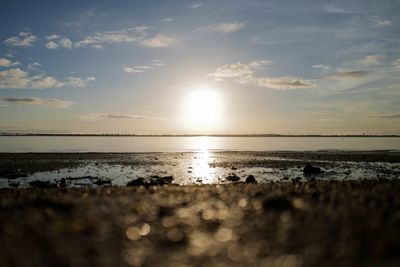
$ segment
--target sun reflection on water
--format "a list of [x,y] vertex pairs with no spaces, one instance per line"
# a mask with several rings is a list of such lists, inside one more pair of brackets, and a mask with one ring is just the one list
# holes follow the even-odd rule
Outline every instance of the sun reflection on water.
[[192,167],[192,177],[199,182],[205,184],[216,183],[217,178],[213,169],[210,165],[213,161],[213,157],[209,150],[211,146],[211,141],[209,137],[198,137],[195,141],[195,146],[197,150],[192,159],[191,165]]

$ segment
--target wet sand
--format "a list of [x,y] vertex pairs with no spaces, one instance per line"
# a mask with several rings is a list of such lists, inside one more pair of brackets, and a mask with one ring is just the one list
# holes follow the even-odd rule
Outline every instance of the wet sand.
[[[284,267],[305,266],[400,266],[400,182],[397,178],[391,179],[380,178],[337,181],[333,179],[327,179],[321,174],[302,180],[266,181],[256,184],[249,184],[242,182],[205,185],[177,185],[173,183],[164,185],[126,186],[112,186],[106,184],[90,187],[74,187],[52,184],[44,188],[0,188],[0,252],[1,266],[261,266],[280,266]],[[21,172],[34,171],[48,165],[71,164],[86,164],[87,157],[98,162],[102,156],[105,161],[134,162],[135,155],[116,156],[111,154],[41,154],[1,154],[2,159],[9,158],[8,164],[1,161],[2,168],[11,164]],[[321,157],[330,157],[328,165],[319,165],[327,171],[336,160],[342,162],[344,157],[355,162],[387,162],[398,163],[398,155],[385,152],[365,152],[351,155],[347,153],[285,153],[286,163],[301,157],[296,163],[321,163]],[[215,163],[240,168],[244,161],[234,157],[235,161],[220,157],[220,161]],[[262,154],[257,164],[275,164],[270,155]],[[147,163],[142,157],[137,163]],[[149,153],[148,159],[156,157]],[[257,162],[245,158],[246,162]]]

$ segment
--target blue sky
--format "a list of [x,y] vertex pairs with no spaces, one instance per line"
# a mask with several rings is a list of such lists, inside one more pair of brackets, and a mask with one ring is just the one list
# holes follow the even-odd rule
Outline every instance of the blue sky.
[[357,134],[361,133],[382,134],[400,133],[400,1],[392,1],[153,1],[34,1],[4,0],[0,13],[0,131],[17,132],[119,133],[158,134],[210,133]]

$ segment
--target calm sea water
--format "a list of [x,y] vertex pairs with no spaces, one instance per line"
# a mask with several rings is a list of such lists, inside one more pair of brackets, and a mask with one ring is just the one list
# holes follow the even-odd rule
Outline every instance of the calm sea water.
[[202,151],[206,150],[215,151],[270,151],[293,150],[303,151],[320,150],[400,150],[400,138],[392,137],[280,137],[96,137],[32,136],[0,136],[0,152],[164,152],[187,151]]

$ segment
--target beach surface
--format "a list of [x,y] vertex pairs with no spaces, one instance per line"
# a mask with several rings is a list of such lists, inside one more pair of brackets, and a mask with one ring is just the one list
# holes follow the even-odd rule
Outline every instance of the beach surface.
[[[141,180],[137,176],[128,178],[119,187],[110,176],[111,183],[95,183],[107,177],[87,178],[88,184],[74,184],[76,180],[46,179],[22,182],[36,172],[58,173],[60,169],[85,168],[89,162],[95,166],[114,165],[141,167],[147,165],[168,166],[186,158],[185,164],[195,161],[199,155],[191,153],[171,154],[0,154],[3,185],[0,191],[0,250],[1,266],[261,266],[400,266],[400,185],[396,168],[399,162],[398,152],[277,152],[272,153],[222,153],[212,158],[210,169],[222,168],[224,179],[210,185],[195,181],[181,186],[170,173],[150,173]],[[339,177],[349,166],[360,166],[369,170],[379,170],[375,177],[335,179],[334,170]],[[258,173],[259,169],[299,169],[300,180],[296,175],[266,180]],[[320,173],[304,173],[305,164],[320,168]],[[235,173],[240,180],[228,179],[230,173]],[[185,173],[195,170],[185,165]],[[254,180],[247,180],[249,175],[254,175]]]

